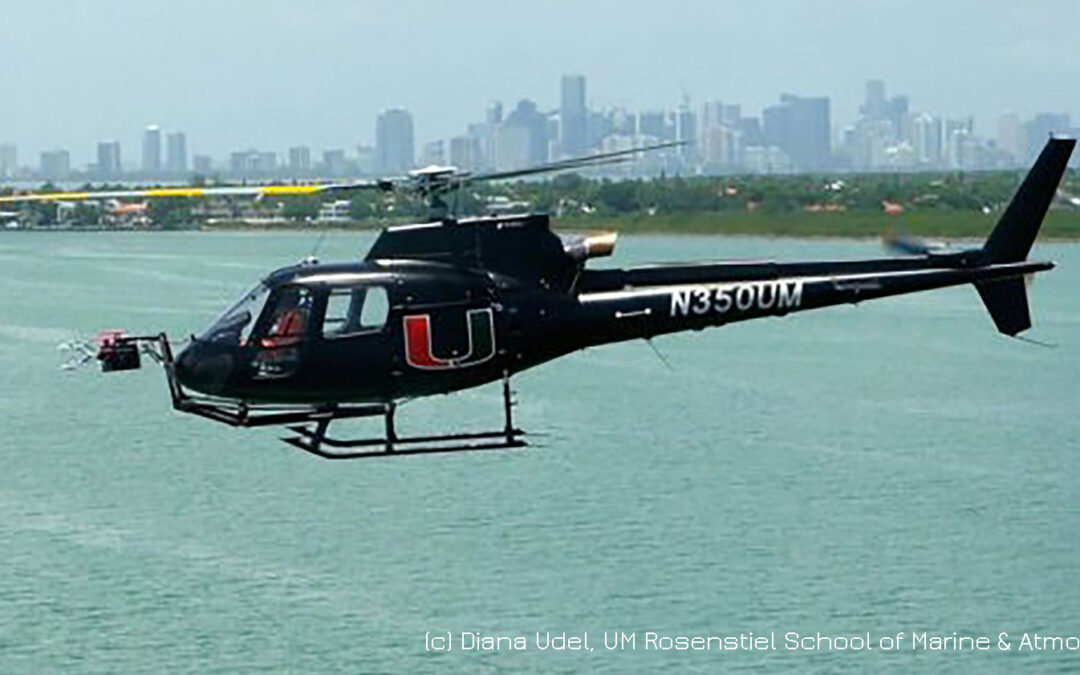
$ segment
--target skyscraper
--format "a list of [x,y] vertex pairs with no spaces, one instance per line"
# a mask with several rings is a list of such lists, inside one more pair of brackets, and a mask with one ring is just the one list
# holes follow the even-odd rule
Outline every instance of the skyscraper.
[[700,120],[702,137],[712,128],[720,126],[724,122],[723,117],[724,105],[719,101],[711,100],[705,102],[702,107],[702,112]]
[[688,102],[684,102],[674,113],[675,139],[685,144],[678,148],[679,155],[683,160],[688,162],[692,161],[697,154],[697,119]]
[[909,113],[909,100],[907,96],[901,95],[887,98],[885,83],[881,80],[868,80],[866,84],[866,99],[860,110],[863,120],[870,122],[888,121],[890,126],[888,130],[879,125],[868,125],[880,137],[885,132],[880,142],[890,144],[899,141],[913,141],[913,118]]
[[548,161],[547,117],[537,109],[536,103],[529,100],[521,100],[508,116],[503,124],[498,150],[498,168],[505,169],[519,168]]
[[492,101],[489,105],[486,111],[486,123],[489,125],[497,125],[502,123],[503,119],[503,107],[501,102],[497,101]]
[[188,168],[188,156],[186,142],[186,135],[182,132],[175,132],[167,135],[166,140],[166,158],[165,167],[168,172],[181,174],[186,172]]
[[321,171],[325,173],[325,175],[337,177],[344,176],[348,170],[346,154],[344,150],[340,149],[328,149],[323,152],[323,159]]
[[96,169],[99,176],[105,178],[113,178],[118,177],[122,173],[121,154],[121,147],[119,141],[98,142],[97,149],[97,162]]
[[467,170],[473,170],[479,168],[481,157],[481,152],[479,139],[468,136],[458,136],[450,139],[449,152],[449,160],[450,164],[456,167]]
[[999,116],[997,127],[997,142],[998,148],[1009,155],[1014,163],[1018,163],[1026,157],[1027,146],[1025,134],[1018,115],[1014,112],[1005,112]]
[[1042,149],[1050,135],[1054,133],[1067,133],[1071,127],[1070,115],[1066,113],[1060,114],[1045,112],[1039,112],[1026,125],[1028,161],[1033,160]]
[[390,108],[378,115],[376,126],[376,170],[387,174],[407,172],[414,167],[415,156],[412,115],[406,110],[401,108]]
[[197,154],[192,157],[193,163],[193,170],[196,175],[207,177],[213,172],[213,162],[210,156],[201,154]]
[[665,135],[666,126],[664,113],[659,111],[647,111],[641,113],[638,117],[638,133],[644,136],[652,137],[648,140],[666,140]]
[[156,125],[150,125],[146,127],[143,135],[142,150],[142,168],[143,172],[149,175],[155,175],[160,173],[162,167],[161,158],[161,129]]
[[865,101],[860,110],[862,115],[872,120],[880,119],[885,116],[886,90],[884,81],[880,80],[868,80],[865,84]]
[[13,144],[7,143],[0,145],[0,177],[9,178],[15,175],[17,165],[17,147]]
[[290,148],[288,152],[288,167],[290,172],[295,175],[308,173],[312,170],[311,149],[307,146],[296,146]]
[[59,149],[58,150],[43,152],[40,157],[40,169],[43,176],[49,180],[62,180],[68,178],[70,171],[70,155],[67,150]]
[[444,141],[440,140],[431,141],[424,144],[421,156],[421,166],[427,166],[436,165],[441,166],[446,164],[446,145]]
[[564,156],[575,156],[583,154],[587,148],[588,139],[587,112],[585,101],[585,91],[586,83],[584,75],[563,75],[561,83],[560,128],[559,132],[561,151]]
[[258,160],[258,152],[254,149],[242,151],[234,151],[230,153],[229,166],[230,173],[236,177],[244,177],[253,175],[256,171]]
[[941,163],[942,155],[942,120],[925,113],[915,116],[913,123],[913,144],[916,162],[926,167],[936,167]]
[[799,170],[821,170],[829,167],[831,163],[831,146],[830,103],[827,97],[801,97],[790,94],[783,94],[779,105],[769,107],[763,111],[764,135],[766,143],[780,148],[790,157]]

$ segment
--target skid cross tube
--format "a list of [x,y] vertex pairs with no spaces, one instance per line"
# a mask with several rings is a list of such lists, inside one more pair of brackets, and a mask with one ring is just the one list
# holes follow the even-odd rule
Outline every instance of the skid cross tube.
[[[504,426],[501,431],[457,433],[406,437],[397,436],[394,419],[397,406],[393,403],[384,404],[382,412],[385,423],[385,437],[379,438],[351,439],[347,440],[328,437],[327,432],[330,422],[339,418],[332,409],[310,429],[302,425],[295,425],[287,427],[297,435],[281,438],[284,442],[311,454],[327,459],[355,459],[401,455],[444,453],[479,450],[488,450],[524,447],[528,444],[521,438],[526,432],[513,426],[512,415],[513,402],[508,372],[504,372],[502,387],[503,398]],[[354,448],[373,448],[364,450],[340,452],[324,449],[324,447],[346,449]]]

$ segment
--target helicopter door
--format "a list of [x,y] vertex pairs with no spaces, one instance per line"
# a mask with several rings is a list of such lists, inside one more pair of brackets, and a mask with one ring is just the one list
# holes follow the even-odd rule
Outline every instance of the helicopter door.
[[328,288],[320,325],[321,340],[312,352],[311,358],[313,367],[319,374],[320,382],[338,395],[377,395],[386,392],[391,359],[391,343],[387,328],[391,307],[391,300],[386,286],[379,284],[356,284],[347,286],[336,286]]
[[475,368],[494,361],[498,350],[497,339],[499,313],[496,309],[497,294],[490,278],[477,274],[448,276],[438,284],[428,284],[418,289],[402,319],[403,341],[402,359],[411,374],[438,372],[452,373]]

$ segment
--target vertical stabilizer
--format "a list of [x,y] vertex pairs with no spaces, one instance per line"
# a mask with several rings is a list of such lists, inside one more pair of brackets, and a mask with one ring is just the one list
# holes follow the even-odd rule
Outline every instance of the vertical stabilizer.
[[1002,216],[984,244],[983,251],[990,263],[1020,262],[1026,259],[1060,182],[1076,141],[1072,139],[1051,138],[1047,143]]
[[[1038,232],[1060,183],[1076,141],[1072,139],[1051,137],[981,249],[984,264],[1016,263],[1026,260]],[[1016,276],[990,281],[976,282],[976,287],[999,332],[1014,337],[1032,326],[1024,277]]]

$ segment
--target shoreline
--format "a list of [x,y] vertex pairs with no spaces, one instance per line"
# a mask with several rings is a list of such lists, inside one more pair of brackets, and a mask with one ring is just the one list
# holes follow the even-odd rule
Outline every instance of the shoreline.
[[[690,213],[686,214],[552,217],[552,230],[559,234],[599,231],[614,231],[622,235],[761,237],[811,239],[878,239],[889,234],[899,233],[919,238],[952,240],[983,239],[991,230],[1001,214],[964,211],[928,211],[898,215],[860,212],[829,214],[789,212],[781,213]],[[118,232],[141,233],[186,232],[273,233],[296,232],[316,232],[369,233],[406,222],[357,222],[320,224],[312,222],[247,224],[239,221],[187,227],[142,229],[88,226],[0,228],[0,232],[14,233],[19,232]],[[1056,210],[1047,214],[1039,236],[1040,240],[1069,242],[1080,241],[1080,212]]]

